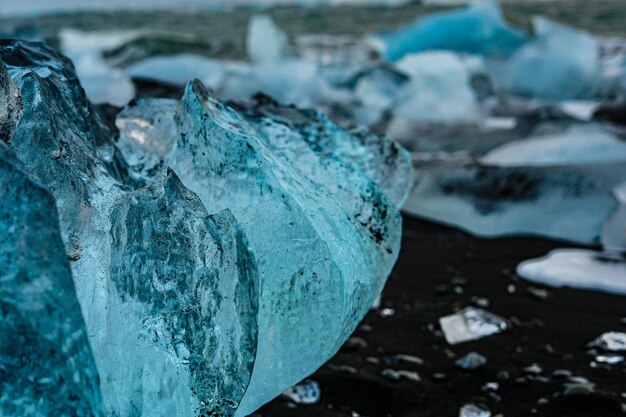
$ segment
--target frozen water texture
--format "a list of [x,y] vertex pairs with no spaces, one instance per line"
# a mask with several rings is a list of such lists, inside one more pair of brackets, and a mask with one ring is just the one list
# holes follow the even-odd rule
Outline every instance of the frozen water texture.
[[487,364],[487,359],[482,355],[475,352],[471,352],[463,357],[455,361],[455,364],[459,367],[463,369],[470,370],[474,370],[483,366]]
[[[140,100],[122,112],[116,123],[121,131],[119,139],[86,98],[69,61],[41,44],[0,40],[0,53],[18,90],[3,85],[12,104],[24,101],[23,113],[7,143],[17,158],[47,186],[59,212],[60,235],[65,248],[100,381],[103,414],[145,416],[246,415],[316,370],[338,350],[378,296],[397,257],[400,245],[401,219],[399,209],[413,180],[409,154],[397,145],[367,131],[343,129],[318,112],[282,105],[260,95],[251,103],[224,104],[215,100],[200,81],[189,84],[182,101]],[[3,119],[8,132],[15,123]]]
[[479,236],[490,237],[513,235],[527,235],[542,236],[583,243],[599,243],[603,224],[618,206],[612,194],[614,188],[626,179],[626,167],[625,163],[509,167],[487,166],[470,161],[437,159],[417,165],[417,182],[403,209],[409,213],[458,227]]
[[173,172],[165,169],[147,188],[129,189],[134,185],[119,154],[107,152],[113,138],[101,136],[106,130],[91,111],[69,62],[40,44],[6,42],[0,51],[24,99],[24,114],[12,135],[9,144],[24,164],[42,180],[55,198],[60,214],[61,232],[71,264],[77,293],[99,374],[105,415],[184,416],[208,412],[232,415],[249,381],[256,348],[256,315],[258,303],[256,264],[236,220],[226,211],[210,216],[198,198],[182,186]]
[[475,340],[501,332],[507,329],[507,322],[502,318],[496,315],[481,309],[468,307],[454,314],[442,317],[438,320],[447,342],[453,345],[469,341]]
[[174,121],[174,113],[178,105],[177,100],[165,99],[138,99],[132,102],[117,115],[115,123],[120,132],[117,144],[118,148],[124,157],[129,167],[130,173],[139,180],[153,178],[163,167],[163,161],[175,144],[176,136],[176,127]]
[[508,57],[524,44],[527,38],[524,33],[508,26],[504,19],[496,1],[484,0],[478,0],[465,8],[432,14],[424,17],[407,26],[392,32],[376,36],[372,42],[379,48],[386,59],[393,61],[397,60],[408,54],[430,50],[447,50],[494,57]]
[[592,36],[584,32],[557,23],[538,16],[534,21],[535,39],[518,50],[505,65],[504,87],[507,91],[519,94],[552,99],[583,98],[595,97],[600,92],[601,82],[601,76],[598,44]]
[[489,152],[480,160],[485,164],[503,166],[529,166],[572,165],[626,162],[626,142],[618,138],[599,125],[587,124],[585,125],[574,125],[570,127],[563,133],[530,137],[521,140],[508,143]]
[[[288,115],[279,115],[280,123],[263,114],[263,109],[239,109],[217,102],[200,82],[189,84],[175,116],[180,138],[167,161],[180,176],[184,184],[197,193],[210,212],[219,211],[227,205],[243,227],[259,265],[261,297],[258,318],[259,334],[256,361],[249,387],[236,414],[246,415],[311,373],[338,350],[379,294],[397,256],[401,226],[399,214],[392,203],[375,183],[323,144],[345,133],[342,129],[329,122],[323,125],[327,130],[308,130],[308,120],[296,117],[291,122]],[[261,212],[264,220],[258,221]]]
[[113,68],[105,62],[102,52],[107,49],[123,43],[137,36],[138,32],[84,32],[64,27],[59,33],[62,52],[71,59],[82,84],[90,101],[97,104],[102,103],[108,103],[119,106],[125,106],[134,96],[134,86],[128,77],[119,69]]
[[594,341],[590,342],[590,346],[595,347],[602,349],[606,351],[614,352],[621,351],[626,351],[626,333],[613,331],[611,332],[607,332],[601,335],[597,338]]
[[283,394],[292,401],[297,404],[304,404],[309,405],[318,403],[321,397],[321,389],[318,382],[310,379],[307,379],[287,389]]
[[389,129],[390,135],[394,136],[393,130],[399,129],[398,124],[409,123],[440,123],[444,124],[465,123],[471,123],[479,120],[480,115],[474,94],[470,87],[468,73],[463,63],[455,54],[447,52],[425,52],[406,56],[396,64],[398,69],[410,76],[410,81],[402,86],[396,97],[393,112],[394,119]]
[[[0,298],[2,306],[2,318],[0,322],[0,416],[31,416],[35,417],[62,416],[92,417],[101,416],[101,400],[98,382],[98,375],[87,337],[87,332],[77,299],[71,272],[59,230],[58,218],[54,200],[39,180],[26,172],[25,168],[6,145],[0,140],[0,183],[3,187],[0,202]],[[7,94],[7,79],[4,67],[0,63],[0,76],[3,101],[15,96]]]
[[557,287],[570,287],[582,289],[595,290],[612,293],[626,295],[626,260],[620,255],[613,255],[595,251],[580,249],[561,249],[552,251],[545,257],[522,262],[517,268],[518,274],[525,279],[542,284]]
[[270,64],[279,62],[284,58],[287,53],[288,43],[287,35],[277,26],[270,15],[254,15],[249,21],[246,44],[248,55],[251,61],[256,64]]
[[472,404],[466,404],[460,409],[459,413],[459,417],[491,417],[492,415],[490,411],[476,405]]

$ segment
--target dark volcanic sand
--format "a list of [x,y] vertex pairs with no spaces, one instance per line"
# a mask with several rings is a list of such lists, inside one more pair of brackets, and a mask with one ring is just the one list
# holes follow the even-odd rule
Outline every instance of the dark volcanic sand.
[[[370,312],[354,335],[367,341],[366,347],[341,351],[311,377],[321,384],[322,400],[316,405],[296,405],[280,397],[256,412],[267,417],[296,416],[300,417],[352,416],[354,411],[361,416],[419,416],[456,417],[462,405],[469,402],[485,404],[495,416],[576,416],[593,417],[626,416],[621,404],[626,402],[626,366],[619,364],[604,368],[591,368],[586,344],[607,330],[626,331],[621,319],[626,317],[624,298],[596,292],[548,288],[548,299],[535,298],[528,293],[528,288],[540,288],[515,277],[514,268],[522,260],[543,255],[552,249],[568,245],[543,240],[514,238],[493,240],[477,239],[455,230],[405,216],[403,245],[399,260],[383,294],[383,306],[395,309],[395,315],[385,318],[375,311]],[[501,334],[454,346],[448,345],[439,330],[438,318],[473,304],[472,297],[486,297],[490,302],[488,310],[514,321],[513,327]],[[551,376],[555,369],[567,369],[575,376],[583,376],[596,384],[595,394],[562,396],[564,380]],[[487,366],[472,372],[455,368],[454,360],[473,350],[487,357]],[[380,375],[384,368],[404,369],[418,372],[423,381],[390,381]],[[425,360],[423,365],[385,364],[385,357],[398,353],[414,355]],[[455,293],[450,282],[459,277],[467,280],[462,294]],[[527,376],[522,369],[536,362],[543,370],[540,375]],[[498,382],[501,386],[494,396],[481,389],[486,382]],[[508,380],[497,376],[502,370],[509,373]],[[379,365],[368,362],[367,357],[380,359]],[[446,374],[442,380],[432,376],[437,373]],[[348,365],[356,370],[336,369]],[[515,293],[507,292],[510,285],[515,287]]]

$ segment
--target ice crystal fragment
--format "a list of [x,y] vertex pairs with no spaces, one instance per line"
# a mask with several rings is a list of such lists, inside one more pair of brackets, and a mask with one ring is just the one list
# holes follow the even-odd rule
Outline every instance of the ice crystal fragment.
[[252,62],[259,64],[268,64],[275,63],[284,58],[288,44],[287,36],[276,24],[270,15],[256,15],[251,17],[248,27],[248,31],[246,40],[247,52]]
[[459,413],[459,417],[491,417],[492,415],[490,411],[476,405],[472,404],[466,404],[460,409]]
[[41,417],[58,416],[96,417],[101,415],[101,402],[97,372],[87,337],[87,331],[80,310],[69,265],[60,235],[57,213],[54,200],[39,181],[24,171],[24,167],[4,144],[0,142],[0,264],[0,373],[0,415]]
[[176,138],[176,128],[173,116],[178,104],[177,100],[163,99],[139,99],[132,102],[118,114],[115,122],[120,132],[120,136],[117,142],[117,146],[121,152],[129,166],[131,174],[138,179],[144,180],[154,177],[163,166],[164,159],[174,146]]
[[[197,194],[210,212],[216,212],[228,206],[243,227],[259,265],[261,296],[258,318],[259,335],[256,360],[250,385],[236,414],[245,416],[314,370],[339,349],[379,293],[397,255],[400,233],[400,219],[397,210],[375,183],[332,151],[335,138],[330,122],[307,129],[306,118],[302,132],[290,128],[290,118],[278,116],[278,120],[253,114],[216,101],[201,83],[195,82],[188,85],[176,115],[179,139],[167,162],[179,175],[183,183]],[[331,175],[345,174],[351,180],[349,187]],[[361,195],[350,204],[348,197],[354,193]],[[332,195],[338,191],[339,199]]]
[[318,382],[310,379],[307,379],[287,389],[283,394],[285,396],[297,404],[305,404],[309,405],[318,403],[321,397],[321,389]]
[[174,174],[167,170],[156,175],[148,187],[141,188],[127,173],[113,172],[101,148],[112,141],[87,101],[69,62],[41,44],[6,42],[0,51],[12,77],[24,98],[24,115],[16,127],[9,144],[21,161],[43,181],[54,197],[60,214],[61,234],[65,244],[98,372],[105,415],[127,416],[188,416],[205,412],[225,416],[233,414],[249,381],[256,345],[256,321],[258,300],[257,267],[244,235],[234,218],[226,210],[209,216],[199,199],[181,185]]
[[429,50],[448,50],[499,57],[508,57],[525,43],[527,36],[521,32],[508,26],[504,19],[497,3],[493,1],[476,1],[470,6],[466,8],[432,14],[419,19],[413,23],[390,33],[378,36],[374,41],[375,45],[379,47],[386,58],[390,60],[397,60],[407,54]]
[[484,310],[471,307],[467,307],[457,313],[440,318],[439,321],[443,332],[447,342],[451,344],[456,344],[478,339],[498,333],[506,330],[508,326],[506,321],[500,317]]
[[[199,81],[188,85],[182,101],[138,101],[117,118],[120,135],[87,100],[70,62],[40,43],[1,40],[0,56],[16,89],[23,98],[23,116],[14,124],[7,112],[1,113],[11,151],[46,187],[59,214],[58,252],[69,260],[78,302],[67,317],[82,317],[100,379],[79,383],[94,412],[112,416],[141,416],[246,415],[313,372],[340,348],[382,290],[400,247],[401,217],[398,209],[408,193],[413,174],[409,156],[400,146],[362,130],[346,131],[319,114],[260,100],[255,104],[226,105],[215,100]],[[4,92],[14,88],[4,82]]]
[[474,370],[483,366],[487,364],[487,359],[482,355],[475,352],[471,352],[463,357],[455,361],[455,364],[459,367],[463,369],[470,370]]
[[590,343],[590,346],[600,348],[606,351],[626,351],[626,333],[613,331],[611,332],[607,332],[603,334]]
[[[129,389],[144,390],[146,397],[166,397],[155,404],[144,404],[144,415],[164,415],[165,410],[171,410],[177,415],[205,414],[227,416],[233,413],[248,384],[254,361],[257,338],[256,320],[258,301],[256,263],[247,246],[247,241],[237,222],[227,209],[210,217],[198,198],[183,186],[171,170],[166,169],[148,186],[123,196],[112,210],[112,229],[111,280],[121,297],[137,313],[127,316],[128,329],[123,340],[135,346],[146,345],[134,355],[120,345],[119,359],[114,356],[109,359],[125,365],[126,378],[120,380],[116,397],[123,399]],[[152,380],[148,385],[135,378],[133,374],[148,374]],[[195,405],[191,410],[183,410],[185,402]]]

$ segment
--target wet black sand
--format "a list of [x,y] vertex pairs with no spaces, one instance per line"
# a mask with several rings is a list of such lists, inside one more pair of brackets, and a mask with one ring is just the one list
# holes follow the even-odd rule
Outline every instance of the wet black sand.
[[[594,292],[543,287],[549,291],[546,299],[529,294],[528,288],[542,288],[521,280],[514,273],[516,265],[522,260],[543,255],[550,250],[568,245],[539,239],[517,238],[490,240],[477,239],[455,230],[405,216],[403,245],[400,257],[383,295],[383,308],[394,308],[395,315],[383,318],[378,310],[370,312],[353,336],[366,340],[367,346],[345,348],[311,377],[320,383],[322,391],[321,401],[314,405],[295,405],[284,398],[278,398],[256,413],[266,417],[383,416],[418,416],[455,417],[464,403],[483,403],[495,415],[514,416],[596,417],[625,416],[621,403],[626,403],[626,366],[622,364],[592,368],[593,357],[587,353],[587,343],[606,331],[625,331],[626,304],[623,297]],[[439,330],[438,319],[460,308],[474,305],[473,297],[487,298],[490,303],[488,310],[510,320],[513,327],[501,334],[454,346],[448,345]],[[568,379],[552,376],[556,369],[569,370],[573,376],[583,376],[595,384],[594,392],[563,395],[563,388]],[[454,360],[473,350],[488,358],[487,366],[472,372],[455,367]],[[380,375],[384,368],[418,371],[422,382],[388,380]],[[422,358],[423,365],[404,363],[394,364],[384,360],[395,354],[407,354]],[[540,374],[527,374],[523,369],[536,363],[543,369]],[[482,388],[487,382],[499,382],[499,389],[490,393]]]

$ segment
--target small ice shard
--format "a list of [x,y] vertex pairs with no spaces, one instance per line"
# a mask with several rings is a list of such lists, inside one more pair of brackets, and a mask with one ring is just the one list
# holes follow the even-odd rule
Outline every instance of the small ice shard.
[[199,79],[211,89],[216,90],[220,88],[227,74],[227,66],[222,62],[198,55],[188,54],[177,54],[179,55],[157,56],[148,58],[130,65],[124,71],[127,76],[140,79],[145,79],[157,81],[167,84],[184,85],[189,81],[195,79]]
[[526,42],[527,36],[522,32],[508,26],[496,1],[475,1],[466,8],[432,14],[419,19],[413,23],[390,33],[375,36],[372,41],[386,59],[394,61],[399,59],[408,54],[430,50],[448,50],[495,57],[508,57]]
[[[36,178],[29,174],[5,144],[0,141],[0,181],[3,196],[0,200],[0,293],[2,316],[0,323],[0,416],[73,416],[90,417],[101,416],[102,405],[98,381],[98,375],[87,336],[87,332],[76,296],[69,263],[67,259],[60,233],[57,212],[53,198]],[[5,76],[4,68],[0,65],[0,80]]]
[[421,382],[421,378],[419,374],[414,371],[402,370],[398,370],[387,368],[382,371],[382,376],[388,379],[395,381],[399,381],[403,379],[408,381],[417,382]]
[[283,392],[283,395],[295,403],[300,404],[310,405],[318,403],[321,397],[321,389],[317,381],[311,379],[307,379],[289,388]]
[[408,55],[397,63],[398,69],[410,76],[410,81],[402,86],[395,99],[393,109],[393,119],[392,124],[389,128],[389,135],[394,137],[399,135],[393,131],[400,128],[396,124],[407,123],[435,123],[458,124],[478,122],[480,115],[474,94],[470,87],[468,73],[463,63],[454,53],[437,51]]
[[603,355],[598,355],[595,357],[595,361],[599,363],[604,363],[610,365],[614,365],[620,363],[624,361],[624,356],[615,354],[607,354]]
[[471,307],[468,307],[454,314],[442,317],[438,320],[447,342],[452,345],[474,340],[495,334],[506,330],[508,326],[506,320],[494,314],[488,312],[484,310]]
[[487,359],[482,355],[475,352],[471,352],[463,357],[455,361],[455,365],[463,369],[470,370],[474,370],[479,368],[487,364]]
[[511,142],[501,146],[487,153],[481,160],[484,164],[502,166],[537,166],[590,164],[626,162],[626,143],[601,126],[593,125],[572,125],[565,132],[553,135],[542,135]]
[[98,32],[88,33],[69,28],[64,28],[59,33],[62,52],[72,60],[79,78],[90,100],[95,104],[108,103],[118,106],[125,106],[134,96],[134,87],[132,83],[122,70],[111,67],[105,60],[102,53],[105,49],[118,45],[137,36],[137,32]]
[[270,15],[255,15],[250,18],[246,40],[247,53],[251,61],[256,64],[270,64],[279,62],[285,57],[288,45],[287,35],[278,27]]
[[492,415],[490,411],[482,407],[478,406],[474,404],[466,404],[460,409],[459,413],[459,417],[491,417]]
[[600,92],[601,78],[598,44],[592,36],[584,32],[557,23],[542,17],[536,17],[533,23],[536,39],[525,45],[517,51],[505,65],[503,80],[503,87],[510,92],[536,97],[552,99],[563,99],[592,98]]
[[517,266],[517,273],[526,280],[555,287],[569,287],[581,289],[594,290],[617,294],[626,295],[626,259],[618,254],[611,254],[583,249],[560,249],[551,251],[546,257],[524,261]]
[[176,127],[174,121],[174,113],[178,105],[178,101],[167,99],[137,99],[132,102],[117,115],[115,123],[120,132],[117,144],[129,167],[131,173],[138,179],[146,179],[154,177],[163,166],[163,161],[172,149],[176,139]]
[[589,347],[596,347],[606,351],[614,352],[621,351],[626,351],[626,333],[613,331],[604,333],[593,341],[589,343]]

